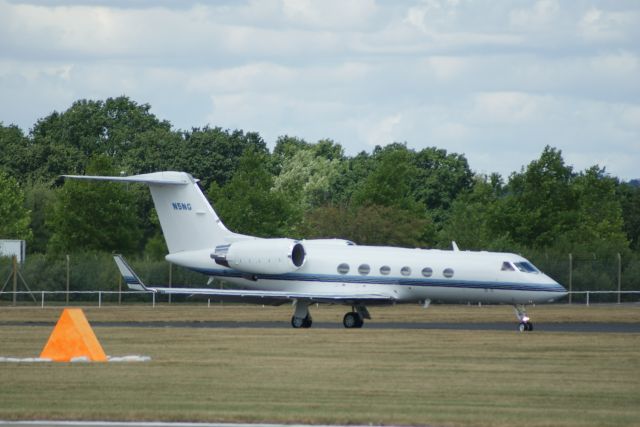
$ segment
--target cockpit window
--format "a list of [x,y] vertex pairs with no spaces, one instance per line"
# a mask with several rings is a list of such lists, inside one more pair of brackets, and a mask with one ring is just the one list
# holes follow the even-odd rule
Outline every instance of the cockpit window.
[[513,264],[520,270],[520,271],[528,273],[539,273],[539,270],[530,263],[528,262],[517,262]]
[[506,261],[502,263],[501,271],[515,271],[515,269],[511,263]]

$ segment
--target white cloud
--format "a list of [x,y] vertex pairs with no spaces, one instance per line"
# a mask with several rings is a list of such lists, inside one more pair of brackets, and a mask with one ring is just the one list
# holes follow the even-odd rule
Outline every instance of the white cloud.
[[377,119],[369,119],[360,124],[360,133],[365,142],[371,146],[375,146],[378,145],[383,146],[399,140],[396,131],[402,121],[403,117],[401,113],[397,113]]
[[560,147],[579,169],[606,159],[608,170],[625,178],[636,177],[638,156],[640,91],[640,4],[633,2],[559,2],[555,0],[508,2],[433,1],[377,2],[373,0],[329,1],[250,0],[246,2],[149,2],[72,0],[0,2],[0,120],[27,128],[55,109],[64,110],[76,99],[127,95],[141,103],[150,102],[153,112],[180,128],[209,125],[258,131],[270,143],[284,133],[312,140],[329,137],[339,142],[352,154],[375,145],[405,140],[412,149],[434,145],[466,154],[473,169],[506,174],[537,157],[546,143]]
[[584,12],[579,24],[582,35],[588,40],[597,41],[623,40],[626,38],[624,28],[632,25],[637,26],[637,10],[630,14],[629,13],[612,11],[608,12],[596,7],[592,7]]
[[501,123],[507,125],[520,124],[524,122],[529,122],[540,119],[540,115],[545,104],[549,103],[544,97],[518,92],[487,92],[475,95],[473,101],[473,116],[479,121],[483,121],[493,123]]
[[596,72],[612,78],[628,78],[636,80],[640,74],[640,57],[633,53],[626,51],[621,51],[604,54],[600,54],[591,58],[591,66]]
[[449,56],[432,56],[425,60],[426,65],[431,69],[438,80],[450,80],[460,76],[462,72],[469,69],[465,67],[467,62],[464,58]]
[[328,29],[353,31],[354,29],[365,29],[370,27],[370,20],[374,17],[378,9],[374,0],[353,0],[349,1],[335,0],[325,0],[321,1],[307,0],[282,0],[282,10],[290,24],[303,27],[307,29],[320,29],[324,30]]
[[510,24],[516,28],[535,29],[545,28],[554,22],[558,15],[560,7],[556,0],[537,0],[531,7],[513,10],[510,14]]

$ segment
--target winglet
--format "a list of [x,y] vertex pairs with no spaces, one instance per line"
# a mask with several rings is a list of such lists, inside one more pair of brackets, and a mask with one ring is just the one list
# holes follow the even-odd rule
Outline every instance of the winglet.
[[141,280],[120,254],[115,254],[114,259],[119,270],[125,282],[129,288],[133,290],[144,291],[153,291],[153,289],[147,288]]
[[459,251],[459,248],[456,242],[454,241],[452,241],[452,250],[455,251]]

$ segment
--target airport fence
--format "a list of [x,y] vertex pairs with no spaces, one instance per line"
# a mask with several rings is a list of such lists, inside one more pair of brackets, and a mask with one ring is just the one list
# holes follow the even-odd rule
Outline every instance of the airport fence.
[[[14,276],[12,258],[0,258],[0,304],[13,303],[15,294],[16,303],[39,304],[56,304],[89,303],[93,304],[134,303],[152,304],[154,296],[144,293],[128,291],[110,253],[96,252],[87,252],[60,256],[49,256],[42,254],[28,254],[24,262],[16,266],[19,275]],[[565,302],[582,304],[630,302],[638,302],[637,292],[640,288],[640,254],[632,253],[624,257],[617,254],[603,256],[592,254],[581,255],[569,254],[531,253],[526,256],[542,270],[571,291]],[[161,286],[171,286],[206,287],[208,277],[164,261],[145,258],[133,258],[128,261],[145,283]],[[202,304],[202,299],[172,296],[173,302],[186,302],[197,301]],[[156,301],[168,301],[168,297],[155,295]],[[38,297],[32,298],[30,292]]]
[[[35,292],[23,291],[5,291],[0,293],[0,306],[38,306],[42,307],[89,306],[96,307],[126,305],[148,305],[153,306],[171,304],[194,304],[211,306],[218,303],[206,297],[200,296],[193,298],[183,295],[161,295],[153,292],[141,291],[42,291]],[[571,293],[573,302],[569,302],[567,297],[557,303],[579,304],[588,306],[596,304],[612,304],[640,303],[640,291],[578,291]]]

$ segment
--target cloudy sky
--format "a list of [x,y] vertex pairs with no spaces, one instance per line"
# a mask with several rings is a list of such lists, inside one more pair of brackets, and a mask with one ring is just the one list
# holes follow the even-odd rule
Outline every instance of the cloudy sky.
[[241,1],[101,0],[0,1],[0,121],[29,130],[38,118],[66,109],[77,99],[103,99],[124,94],[139,103],[150,103],[154,114],[183,130],[206,125],[260,132],[271,148],[279,135],[294,135],[313,142],[326,137],[341,143],[350,155],[398,140],[417,150],[431,145],[466,155],[473,170],[480,173],[498,172],[506,176],[539,156],[546,144],[562,149],[566,161],[580,171],[596,163],[622,179],[640,178],[640,1],[554,0],[525,1],[407,0],[251,0]]

